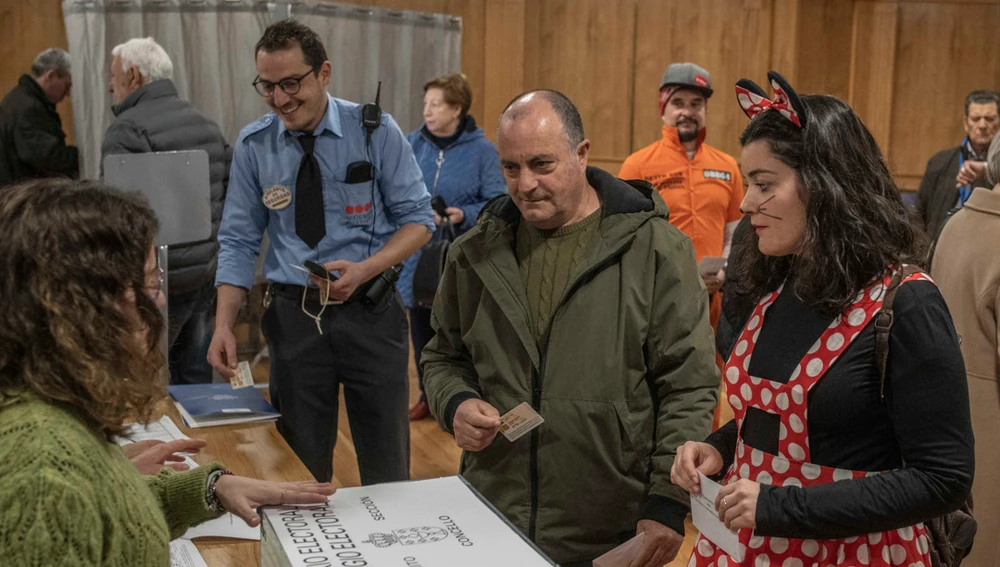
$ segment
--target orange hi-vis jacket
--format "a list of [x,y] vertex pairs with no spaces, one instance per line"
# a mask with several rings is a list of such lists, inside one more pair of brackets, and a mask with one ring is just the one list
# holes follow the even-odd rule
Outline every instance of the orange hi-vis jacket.
[[677,128],[663,125],[662,139],[630,155],[620,169],[618,176],[623,179],[644,179],[655,187],[668,206],[670,222],[692,240],[697,261],[707,256],[721,256],[724,248],[725,224],[737,221],[742,217],[739,208],[744,196],[744,190],[740,171],[734,158],[704,143],[706,131],[702,128],[698,138],[699,145],[693,159],[688,159],[686,150],[679,140]]

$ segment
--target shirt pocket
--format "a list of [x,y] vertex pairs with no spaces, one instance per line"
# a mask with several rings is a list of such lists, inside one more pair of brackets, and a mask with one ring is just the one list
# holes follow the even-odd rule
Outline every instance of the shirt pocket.
[[340,225],[351,227],[371,226],[375,213],[376,201],[378,194],[377,190],[373,191],[373,181],[350,184],[340,180],[330,180],[324,179],[324,191],[327,198],[324,203],[328,214],[332,215]]

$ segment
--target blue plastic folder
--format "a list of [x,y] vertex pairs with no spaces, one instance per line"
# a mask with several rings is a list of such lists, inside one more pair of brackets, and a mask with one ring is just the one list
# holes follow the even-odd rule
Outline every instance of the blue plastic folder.
[[194,428],[272,420],[277,419],[280,415],[263,397],[259,390],[252,388],[233,389],[229,383],[215,384],[174,385],[168,386],[168,391],[187,426]]

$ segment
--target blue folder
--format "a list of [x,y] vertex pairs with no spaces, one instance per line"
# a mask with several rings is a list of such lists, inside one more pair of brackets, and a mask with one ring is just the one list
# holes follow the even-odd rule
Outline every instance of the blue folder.
[[188,427],[202,427],[216,425],[224,425],[277,419],[280,415],[263,397],[258,389],[251,387],[235,389],[228,383],[214,384],[172,385],[168,387],[168,392],[174,400],[183,419]]

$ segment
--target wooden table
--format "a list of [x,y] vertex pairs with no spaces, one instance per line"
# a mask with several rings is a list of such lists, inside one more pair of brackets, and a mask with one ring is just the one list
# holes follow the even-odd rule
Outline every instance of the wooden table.
[[[277,431],[273,421],[203,428],[187,428],[172,403],[165,401],[160,407],[160,412],[154,415],[154,420],[167,414],[186,436],[206,440],[207,446],[193,459],[201,465],[217,461],[223,464],[237,475],[275,481],[313,480],[313,476],[295,454]],[[260,565],[260,543],[256,541],[237,540],[224,538],[200,538],[193,540],[209,567],[251,567]]]

